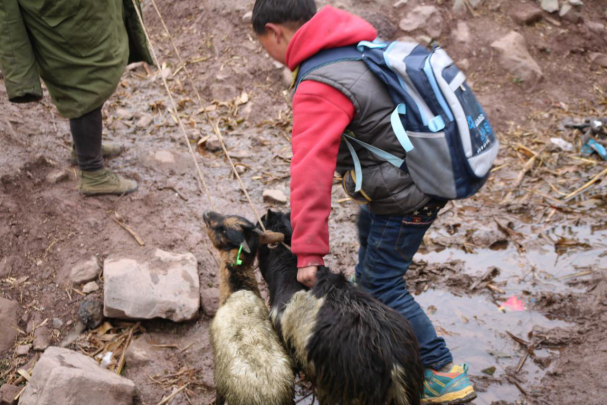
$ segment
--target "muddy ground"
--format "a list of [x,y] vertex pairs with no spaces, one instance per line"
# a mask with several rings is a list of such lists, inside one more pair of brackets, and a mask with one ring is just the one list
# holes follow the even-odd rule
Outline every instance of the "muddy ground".
[[[467,74],[497,131],[503,146],[491,180],[478,196],[448,205],[428,235],[408,275],[409,284],[460,362],[468,362],[479,397],[474,404],[602,404],[607,388],[603,372],[607,369],[606,319],[607,294],[607,186],[600,182],[570,201],[563,198],[604,170],[607,164],[595,156],[583,160],[578,154],[580,133],[562,126],[562,120],[607,115],[607,70],[589,64],[588,53],[607,51],[607,41],[584,25],[561,21],[554,15],[532,26],[519,27],[508,15],[522,3],[518,0],[485,0],[473,14],[458,18],[451,14],[451,2],[437,1],[446,23],[439,41],[457,61],[468,59]],[[20,327],[25,331],[27,322],[60,319],[53,329],[52,344],[61,343],[77,320],[77,307],[84,298],[77,287],[66,282],[66,273],[74,262],[96,255],[102,260],[112,253],[140,248],[134,238],[112,220],[117,211],[148,245],[171,251],[194,253],[199,262],[202,291],[217,286],[215,261],[200,216],[211,205],[198,187],[194,169],[156,69],[136,67],[126,72],[117,92],[104,107],[106,138],[126,145],[127,153],[107,163],[110,168],[138,180],[141,190],[127,197],[84,198],[77,193],[76,171],[67,161],[70,142],[68,122],[58,116],[48,97],[36,105],[10,105],[0,84],[0,296],[20,302]],[[251,0],[157,1],[204,101],[200,105],[148,0],[144,1],[144,13],[171,86],[193,145],[213,134],[201,109],[219,121],[230,152],[234,155],[253,200],[260,212],[270,206],[263,203],[262,192],[269,187],[289,193],[290,117],[287,88],[282,70],[266,57],[242,16],[253,7]],[[210,317],[202,312],[198,320],[181,325],[162,321],[144,322],[145,332],[157,346],[152,363],[138,367],[126,367],[124,375],[135,381],[140,392],[139,404],[155,404],[188,381],[192,384],[169,403],[211,404],[213,399],[212,356],[208,333]],[[221,153],[201,149],[196,155],[211,190],[213,203],[224,212],[254,216]],[[514,29],[522,33],[546,78],[533,87],[504,72],[489,44]],[[351,274],[356,258],[357,243],[353,223],[358,207],[339,201],[345,196],[336,185],[331,223],[331,267]],[[389,1],[344,0],[333,3],[366,17],[378,27],[383,38],[400,38],[399,20],[421,1],[416,0],[396,9]],[[40,353],[18,358],[11,350],[0,358],[0,383],[17,380],[16,368],[31,368]],[[605,0],[592,0],[582,7],[583,20],[606,23]],[[459,19],[468,22],[472,38],[466,45],[457,42],[452,31]],[[497,308],[513,295],[524,303],[525,311],[501,311]],[[68,171],[68,180],[51,185],[45,177],[56,169]],[[565,152],[548,141],[553,136],[574,144],[574,151]],[[175,161],[161,161],[157,152],[171,153]],[[21,344],[32,340],[26,331],[18,338]],[[310,403],[313,398],[304,396],[300,403]]]

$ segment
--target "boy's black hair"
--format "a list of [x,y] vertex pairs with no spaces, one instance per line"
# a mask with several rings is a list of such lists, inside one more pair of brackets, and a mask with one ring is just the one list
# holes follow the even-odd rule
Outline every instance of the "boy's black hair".
[[314,0],[256,0],[253,11],[252,22],[254,30],[258,35],[262,35],[266,33],[265,25],[269,23],[280,24],[286,25],[296,30],[312,18],[316,14],[317,8]]

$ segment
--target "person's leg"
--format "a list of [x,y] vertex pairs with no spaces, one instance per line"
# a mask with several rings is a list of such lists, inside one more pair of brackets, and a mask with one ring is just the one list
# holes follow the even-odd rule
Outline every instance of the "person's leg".
[[387,305],[393,308],[405,316],[411,324],[420,344],[420,356],[425,366],[432,369],[439,370],[453,361],[452,356],[443,338],[438,336],[431,322],[421,307],[407,289],[406,282],[404,276],[412,261],[412,257],[418,249],[426,232],[436,218],[437,208],[432,212],[426,211],[415,216],[396,216],[392,217],[369,214],[370,223],[364,258],[357,268],[360,275],[358,282],[361,287]]
[[371,214],[368,207],[362,206],[360,210],[359,215],[357,219],[357,226],[358,232],[359,246],[358,263],[355,268],[355,278],[358,283],[362,279],[361,270],[361,263],[363,263],[366,255],[367,243],[370,231],[372,221],[371,218]]
[[78,165],[80,169],[84,171],[95,171],[104,169],[104,165],[101,147],[102,145],[102,107],[100,107],[78,118],[70,120],[70,127],[78,159]]
[[113,194],[127,194],[136,190],[138,186],[135,181],[126,179],[104,168],[102,148],[102,118],[101,107],[98,108],[78,118],[70,120],[70,126],[77,156],[78,164],[81,171],[80,188],[80,192],[86,195]]

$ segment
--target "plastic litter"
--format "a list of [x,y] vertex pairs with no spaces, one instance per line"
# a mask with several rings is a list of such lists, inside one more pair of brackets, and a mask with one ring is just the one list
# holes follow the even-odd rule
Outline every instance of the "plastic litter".
[[526,310],[524,302],[515,296],[511,296],[511,297],[499,307],[499,310],[503,312],[517,312],[524,311]]
[[590,138],[586,143],[582,145],[581,152],[581,156],[586,157],[590,156],[596,152],[603,160],[607,160],[607,149],[603,145],[599,143],[594,139]]
[[550,138],[551,143],[557,146],[563,150],[566,151],[572,151],[574,150],[574,146],[570,143],[560,138]]

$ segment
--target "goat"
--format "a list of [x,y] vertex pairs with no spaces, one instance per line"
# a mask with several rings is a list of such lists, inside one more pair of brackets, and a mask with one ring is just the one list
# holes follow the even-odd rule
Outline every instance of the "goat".
[[253,224],[244,218],[236,216],[226,217],[213,212],[206,212],[203,217],[207,227],[207,233],[213,244],[219,250],[221,260],[219,272],[220,306],[212,322],[210,332],[215,364],[214,375],[217,393],[216,404],[223,405],[227,399],[228,405],[292,405],[294,394],[294,373],[291,360],[271,324],[268,309],[261,296],[252,267],[260,244],[279,241],[283,237],[272,233],[264,234],[257,230]]
[[[423,391],[424,371],[419,355],[419,345],[410,325],[404,316],[380,302],[361,289],[348,282],[342,273],[335,274],[325,267],[319,267],[316,285],[310,290],[297,282],[297,257],[284,245],[278,245],[273,248],[261,246],[258,253],[260,270],[269,288],[270,296],[271,317],[275,328],[300,368],[316,386],[320,404],[419,405]],[[285,234],[285,244],[290,245],[292,232],[289,215],[269,211],[262,220],[266,230]]]

